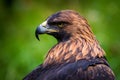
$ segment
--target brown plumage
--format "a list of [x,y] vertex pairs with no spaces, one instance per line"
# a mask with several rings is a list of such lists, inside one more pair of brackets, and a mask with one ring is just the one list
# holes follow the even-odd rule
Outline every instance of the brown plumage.
[[47,55],[44,62],[38,68],[34,70],[23,79],[26,80],[115,80],[114,74],[113,73],[106,59],[105,58],[105,53],[103,49],[101,48],[92,31],[86,19],[81,16],[76,12],[71,10],[65,10],[58,12],[49,17],[48,17],[46,21],[40,25],[38,27],[36,30],[36,36],[39,40],[38,35],[39,34],[43,34],[45,33],[54,36],[58,41],[58,43],[51,49],[50,50]]

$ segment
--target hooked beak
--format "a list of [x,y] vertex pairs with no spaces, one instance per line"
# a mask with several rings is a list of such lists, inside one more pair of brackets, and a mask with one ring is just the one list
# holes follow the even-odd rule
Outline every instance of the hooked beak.
[[35,32],[35,35],[38,40],[39,40],[39,36],[37,35],[42,34],[55,32],[59,32],[57,31],[59,30],[51,29],[49,25],[47,25],[47,21],[44,22],[38,26]]

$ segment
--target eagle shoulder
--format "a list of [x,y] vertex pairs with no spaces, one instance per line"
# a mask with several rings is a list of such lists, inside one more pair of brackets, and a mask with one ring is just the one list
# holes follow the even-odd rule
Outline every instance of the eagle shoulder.
[[70,63],[60,64],[52,66],[53,65],[44,68],[40,67],[35,70],[31,73],[25,78],[23,79],[26,80],[114,80],[114,75],[107,62],[105,59],[106,58],[96,58],[94,59],[89,59],[91,60],[84,59],[74,62]]

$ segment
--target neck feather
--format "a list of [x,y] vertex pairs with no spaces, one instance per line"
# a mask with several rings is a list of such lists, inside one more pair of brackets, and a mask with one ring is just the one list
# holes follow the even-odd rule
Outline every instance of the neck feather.
[[74,62],[81,59],[88,59],[98,57],[103,57],[105,54],[104,50],[102,49],[96,39],[95,39],[92,41],[87,41],[83,38],[74,38],[76,39],[71,39],[67,41],[61,42],[60,42],[53,47],[48,53],[48,55],[47,55],[44,63],[43,64],[44,66],[56,64],[68,63],[69,62]]

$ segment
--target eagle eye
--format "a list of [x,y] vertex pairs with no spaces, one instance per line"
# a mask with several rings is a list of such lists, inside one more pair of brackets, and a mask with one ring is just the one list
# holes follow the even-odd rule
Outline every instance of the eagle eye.
[[63,28],[64,23],[58,23],[57,26],[61,28],[62,26]]

